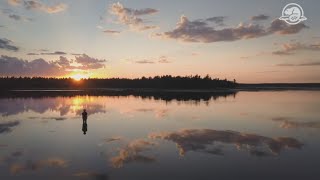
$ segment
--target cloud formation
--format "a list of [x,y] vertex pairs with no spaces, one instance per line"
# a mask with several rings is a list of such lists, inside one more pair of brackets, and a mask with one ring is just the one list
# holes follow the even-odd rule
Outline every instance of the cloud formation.
[[162,64],[171,63],[171,60],[170,62],[167,56],[160,56],[160,57],[156,59],[148,60],[146,59],[133,61],[134,63],[141,64],[155,64],[157,63]]
[[119,150],[119,154],[111,159],[111,163],[114,168],[119,168],[123,166],[124,164],[133,162],[150,163],[155,161],[156,160],[154,157],[143,155],[142,153],[148,150],[150,150],[151,147],[155,146],[155,143],[142,139],[137,139],[135,140],[130,142],[126,147],[122,148]]
[[158,62],[159,63],[170,63],[172,62],[168,60],[168,57],[164,56],[160,56]]
[[120,32],[122,31],[110,30],[104,30],[103,32],[107,34],[113,34],[114,35],[122,33]]
[[273,34],[278,34],[282,35],[295,34],[299,32],[303,29],[308,28],[305,24],[301,23],[296,25],[289,25],[284,22],[280,20],[276,19],[272,21],[269,27],[265,27],[261,25],[257,24],[245,24],[241,23],[237,26],[233,27],[218,29],[211,25],[206,21],[198,21],[200,20],[190,21],[186,16],[182,16],[176,26],[172,31],[168,31],[163,33],[158,33],[154,36],[169,39],[173,39],[185,42],[193,42],[210,43],[222,41],[234,41],[244,39],[250,39],[257,38]]
[[[278,154],[285,148],[292,148],[299,149],[304,145],[297,140],[293,138],[285,137],[271,138],[254,134],[250,134],[233,131],[226,131],[207,129],[185,129],[180,131],[172,132],[168,132],[152,133],[148,136],[153,139],[162,139],[174,142],[176,143],[181,156],[185,155],[188,151],[205,152],[205,153],[212,152],[219,152],[216,146],[213,150],[209,147],[212,146],[216,143],[220,143],[233,144],[239,149],[244,149],[250,152],[255,152],[258,150],[263,153],[273,155]],[[267,146],[267,150],[259,150],[258,147],[262,148]],[[251,154],[255,155],[256,153]]]
[[26,22],[31,21],[34,19],[30,18],[20,15],[17,14],[10,9],[2,9],[1,11],[0,9],[0,14],[1,14],[13,20],[18,21],[24,21]]
[[284,63],[276,64],[276,66],[287,67],[301,66],[299,67],[304,66],[320,66],[320,62],[307,62],[305,63],[295,63],[297,64],[289,63]]
[[217,16],[215,17],[207,18],[206,21],[210,22],[214,22],[216,25],[223,26],[225,25],[224,22],[226,18],[225,16]]
[[53,62],[48,62],[43,59],[37,59],[30,61],[19,59],[15,57],[3,56],[3,54],[0,58],[0,75],[3,76],[45,76],[43,77],[52,76],[62,76],[67,74],[66,70],[64,68],[60,67]]
[[140,64],[153,64],[156,62],[149,60],[138,60],[136,61],[135,62],[135,63]]
[[268,20],[270,17],[266,15],[262,14],[254,16],[253,17],[252,15],[251,20],[256,21]]
[[[79,56],[75,56],[75,60],[68,60],[66,57],[60,56],[58,60],[49,62],[41,58],[30,61],[2,55],[0,58],[0,76],[28,76],[35,77],[33,76],[54,77],[58,77],[68,75],[70,71],[78,69],[85,70],[89,70],[102,68],[105,66],[104,63],[107,60],[93,58],[85,54]],[[71,65],[72,61],[78,64],[78,66]]]
[[10,18],[16,20],[21,20],[22,19],[21,16],[13,14],[12,14],[8,16]]
[[298,42],[294,42],[292,43],[285,43],[281,45],[281,48],[283,49],[276,51],[272,52],[272,54],[277,55],[291,55],[298,51],[302,50],[315,51],[320,51],[320,45],[319,43],[315,44],[305,44]]
[[41,55],[65,55],[68,53],[60,51],[56,51],[51,53],[49,52],[45,53],[41,53]]
[[79,63],[77,64],[81,64],[80,69],[97,69],[105,67],[106,66],[102,63],[104,63],[107,61],[104,59],[99,59],[91,57],[87,56],[89,55],[83,54],[79,56],[75,56],[75,58],[74,62]]
[[80,53],[71,53],[71,55],[78,56],[83,55]]
[[261,56],[268,54],[269,54],[269,53],[263,51],[256,53],[257,54],[242,56],[239,58],[243,59],[247,59]]
[[59,3],[54,5],[47,5],[42,2],[39,0],[8,0],[8,3],[13,6],[23,5],[26,9],[38,10],[44,12],[49,13],[51,14],[60,12],[65,11],[68,7],[67,5],[63,3]]
[[44,52],[48,52],[50,50],[46,49],[40,49],[37,51]]
[[113,3],[110,8],[109,12],[114,15],[117,16],[117,21],[122,24],[129,26],[129,27],[131,30],[142,31],[157,28],[157,26],[150,25],[146,25],[146,21],[145,20],[141,18],[141,16],[150,15],[154,14],[158,12],[158,10],[150,8],[141,9],[137,9],[127,8],[123,6],[120,2],[116,3]]
[[16,46],[12,45],[12,41],[4,38],[0,38],[0,49],[8,50],[13,51],[17,51],[20,49]]
[[37,53],[27,53],[27,55],[40,55]]
[[21,4],[23,2],[20,0],[8,0],[8,3],[11,5],[16,6]]

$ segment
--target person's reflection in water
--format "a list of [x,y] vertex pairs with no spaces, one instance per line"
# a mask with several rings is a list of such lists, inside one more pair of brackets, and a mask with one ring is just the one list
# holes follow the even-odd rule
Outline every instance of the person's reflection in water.
[[82,127],[83,134],[85,135],[87,131],[87,123],[85,122],[83,122]]
[[83,134],[86,134],[87,130],[87,113],[85,108],[82,113],[83,124],[82,127]]

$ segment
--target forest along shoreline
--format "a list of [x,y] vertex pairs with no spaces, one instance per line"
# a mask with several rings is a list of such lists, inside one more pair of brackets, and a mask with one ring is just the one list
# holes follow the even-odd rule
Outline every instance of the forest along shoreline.
[[220,93],[224,92],[229,93],[233,93],[239,91],[246,91],[291,90],[320,90],[320,83],[269,83],[251,84],[237,83],[235,79],[231,81],[226,79],[212,78],[209,76],[201,77],[197,75],[193,76],[172,76],[168,75],[166,76],[144,77],[135,79],[119,78],[95,79],[96,78],[82,79],[78,81],[71,78],[63,78],[23,77],[1,77],[0,80],[1,85],[0,87],[1,95],[10,94],[30,93],[34,92],[46,94],[47,93],[62,94],[60,93],[75,94],[127,94],[125,95],[133,94],[172,93]]

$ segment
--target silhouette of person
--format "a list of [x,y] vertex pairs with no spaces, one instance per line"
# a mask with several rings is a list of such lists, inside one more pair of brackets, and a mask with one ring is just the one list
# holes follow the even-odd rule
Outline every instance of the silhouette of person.
[[88,122],[87,121],[87,113],[85,108],[82,113],[83,124],[84,123]]
[[87,119],[88,115],[86,111],[86,109],[84,109],[82,113],[82,117],[83,121],[82,128],[83,134],[85,135],[88,129],[87,126]]
[[83,122],[82,127],[83,134],[85,135],[87,131],[87,123],[85,122]]

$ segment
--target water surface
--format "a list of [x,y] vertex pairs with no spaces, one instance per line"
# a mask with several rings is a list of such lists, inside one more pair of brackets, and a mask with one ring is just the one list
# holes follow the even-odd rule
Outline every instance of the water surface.
[[[259,92],[243,92],[205,96],[189,96],[178,97],[170,95],[152,96],[153,95],[139,96],[122,95],[118,96],[96,95],[40,96],[0,97],[0,179],[147,179],[252,179],[319,179],[320,155],[320,91],[261,91]],[[84,129],[81,114],[84,107],[88,113],[87,125]]]

